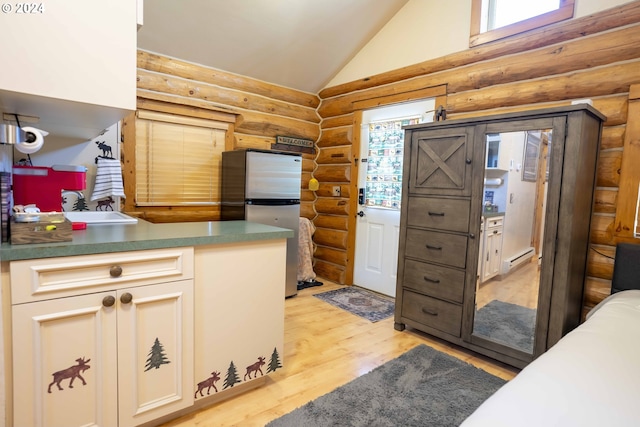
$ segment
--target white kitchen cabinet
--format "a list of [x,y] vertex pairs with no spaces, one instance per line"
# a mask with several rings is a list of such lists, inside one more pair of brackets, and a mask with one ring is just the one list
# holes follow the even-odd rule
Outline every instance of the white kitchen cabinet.
[[481,283],[483,274],[483,267],[484,247],[484,225],[485,219],[483,215],[481,218],[480,230],[479,231],[478,240],[480,243],[478,254],[477,274],[477,278],[478,284]]
[[484,229],[482,233],[483,237],[483,247],[482,272],[481,283],[496,276],[500,271],[500,267],[502,255],[503,227],[504,215],[497,217],[484,218]]
[[[193,362],[194,341],[193,336],[193,279],[141,287],[119,291],[117,299],[122,306],[118,314],[118,395],[119,427],[135,426],[188,407],[193,404],[193,398],[190,392],[194,385]],[[127,305],[121,301],[130,292],[132,299]]]
[[[13,320],[13,366],[14,426],[72,426],[95,425],[100,426],[117,425],[117,340],[115,307],[107,308],[102,307],[102,299],[109,296],[115,298],[115,292],[71,297],[14,306],[12,310]],[[59,371],[60,387],[52,382]]]
[[489,170],[505,171],[509,169],[509,158],[502,146],[501,136],[497,134],[488,134],[487,137],[486,157],[485,162],[485,168]]
[[97,255],[19,261],[11,262],[13,373],[13,426],[80,426],[92,425],[125,427],[142,424],[193,405],[193,248],[178,248]]
[[[6,392],[6,417],[0,424],[9,427],[36,426],[114,426],[153,425],[263,384],[269,375],[284,366],[284,315],[286,260],[286,236],[264,240],[244,240],[234,243],[204,243],[196,246],[35,259],[4,260],[1,264],[3,320],[7,321],[3,372],[9,373],[1,389]],[[54,379],[54,373],[60,378],[60,389]]]
[[137,12],[136,16],[137,30],[138,30],[143,26],[144,22],[144,0],[136,0]]
[[197,297],[195,303],[195,393],[196,403],[201,401],[210,402],[222,397],[236,387],[266,379],[266,375],[284,366],[284,311],[286,267],[286,239],[261,241],[199,246],[195,247],[195,290]]
[[0,26],[5,34],[15,35],[0,39],[0,50],[10,65],[0,69],[0,112],[38,117],[39,122],[28,124],[48,131],[52,134],[90,139],[136,109],[136,79],[137,25],[141,18],[141,11],[134,0],[113,0],[105,2],[79,0],[33,3],[8,3],[0,16]]

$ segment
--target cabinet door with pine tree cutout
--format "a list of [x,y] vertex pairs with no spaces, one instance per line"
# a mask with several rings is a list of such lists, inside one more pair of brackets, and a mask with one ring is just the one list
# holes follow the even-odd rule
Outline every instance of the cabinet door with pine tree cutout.
[[193,405],[193,280],[185,280],[176,282],[124,289],[118,292],[118,373],[120,416],[120,427],[137,425]]

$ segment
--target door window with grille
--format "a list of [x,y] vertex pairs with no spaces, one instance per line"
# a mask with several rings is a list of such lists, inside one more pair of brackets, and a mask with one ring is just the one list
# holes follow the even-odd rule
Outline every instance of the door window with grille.
[[387,121],[373,122],[369,124],[368,151],[365,193],[366,206],[369,207],[399,210],[401,203],[403,158],[404,148],[404,133],[403,126],[419,123],[420,117],[412,117]]

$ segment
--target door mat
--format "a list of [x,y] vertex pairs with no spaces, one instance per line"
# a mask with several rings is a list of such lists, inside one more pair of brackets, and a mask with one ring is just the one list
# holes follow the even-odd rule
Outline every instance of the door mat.
[[297,290],[300,290],[312,287],[322,286],[323,282],[315,280],[311,280],[309,281],[298,281],[297,284]]
[[342,386],[267,424],[267,427],[287,427],[310,426],[319,427],[352,426],[457,427],[485,400],[503,385],[506,381],[454,357],[422,344],[400,356]]
[[376,322],[388,318],[394,314],[394,299],[360,288],[352,286],[342,288],[322,293],[314,294],[314,296],[328,303],[345,310],[351,313],[364,318],[372,322]]

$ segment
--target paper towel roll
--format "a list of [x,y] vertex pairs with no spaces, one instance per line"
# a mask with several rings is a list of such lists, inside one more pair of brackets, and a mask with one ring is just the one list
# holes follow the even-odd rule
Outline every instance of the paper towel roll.
[[44,140],[44,136],[48,135],[48,132],[32,127],[22,127],[21,129],[27,134],[28,140],[26,141],[16,143],[16,149],[20,152],[24,154],[31,154],[37,152],[43,146]]
[[485,178],[484,183],[485,186],[499,186],[502,184],[502,180],[501,178],[497,178],[489,179]]

